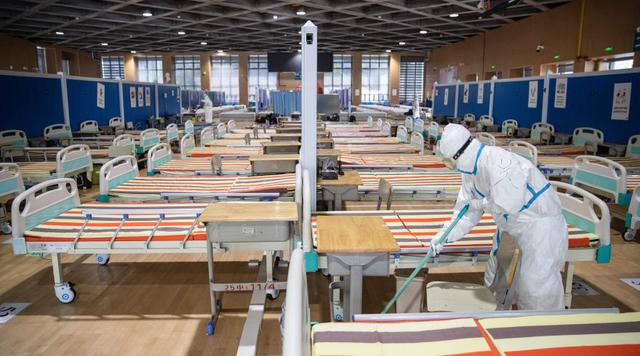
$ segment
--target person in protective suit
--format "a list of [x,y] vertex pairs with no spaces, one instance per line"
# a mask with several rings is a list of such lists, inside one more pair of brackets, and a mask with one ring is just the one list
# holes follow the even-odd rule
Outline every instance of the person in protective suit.
[[[465,127],[455,124],[445,126],[437,152],[447,167],[462,173],[462,186],[457,198],[453,217],[457,216],[460,210],[468,204],[470,208],[449,234],[445,242],[432,246],[435,253],[440,253],[443,243],[459,240],[479,222],[484,212],[490,213],[496,222],[498,229],[495,235],[490,258],[485,270],[485,285],[496,294],[497,309],[510,309],[513,301],[523,310],[541,310],[564,309],[563,288],[560,270],[566,257],[568,246],[568,232],[560,201],[554,189],[540,171],[527,159],[498,147],[487,146],[474,139]],[[501,235],[506,233],[511,237],[520,251],[520,259],[510,286],[505,286],[507,279],[497,276],[497,252],[500,245]],[[432,241],[438,241],[451,222],[450,220]]]

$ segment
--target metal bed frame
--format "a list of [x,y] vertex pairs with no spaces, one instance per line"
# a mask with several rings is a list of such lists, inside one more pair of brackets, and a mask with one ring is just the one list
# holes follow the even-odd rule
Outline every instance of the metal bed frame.
[[7,211],[5,206],[7,202],[21,193],[25,190],[23,181],[19,166],[14,163],[0,163],[0,220],[2,233],[8,234],[11,233],[11,225],[6,219],[6,215]]

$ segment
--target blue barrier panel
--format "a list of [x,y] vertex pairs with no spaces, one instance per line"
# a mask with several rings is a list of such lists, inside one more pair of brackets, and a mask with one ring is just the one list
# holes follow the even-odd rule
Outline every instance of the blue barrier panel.
[[28,137],[41,137],[45,126],[58,123],[64,123],[64,112],[63,108],[61,82],[60,78],[11,75],[0,75],[0,96],[2,100],[0,107],[0,130],[19,129],[25,131]]
[[450,85],[439,85],[436,87],[435,94],[433,106],[433,112],[434,116],[453,116],[455,112],[455,106],[456,94],[455,96],[456,84],[452,84]]
[[158,84],[158,115],[162,117],[172,115],[178,115],[180,112],[180,88],[176,86],[171,86]]
[[[489,110],[490,92],[491,82],[474,82],[469,84],[468,102],[464,104],[464,82],[460,86],[458,100],[458,116],[461,117],[468,113],[474,114],[477,118],[481,115],[488,114]],[[481,85],[483,89],[482,102],[478,104],[478,89]]]
[[[131,83],[124,82],[123,85],[124,111],[125,121],[135,123],[146,122],[146,120],[155,115],[155,84]],[[132,107],[131,102],[131,88],[134,88],[135,92],[135,107]],[[141,87],[142,89],[142,106],[140,106],[139,95]],[[147,101],[146,96],[150,95],[150,100]]]
[[87,120],[96,120],[99,125],[108,125],[109,118],[120,116],[119,90],[118,83],[108,82],[98,82],[104,85],[105,91],[105,104],[103,109],[97,106],[97,81],[71,79],[67,79],[67,88],[71,129],[75,131],[80,129],[80,123]]
[[[518,121],[519,127],[531,127],[533,123],[541,121],[543,101],[544,85],[544,78],[526,79],[514,81],[495,81],[494,92],[493,115],[495,124],[500,125],[505,119],[514,119]],[[534,81],[538,83],[537,98],[537,104],[535,108],[528,108],[530,82]]]
[[[566,104],[565,108],[555,108],[555,100],[556,78],[552,77],[549,82],[549,106],[547,118],[548,122],[554,125],[557,132],[571,133],[576,127],[592,127],[603,131],[605,141],[613,143],[626,144],[630,136],[640,133],[640,71],[617,73],[613,71],[606,74],[596,75],[584,75],[568,76]],[[631,93],[629,115],[629,120],[612,120],[613,92],[615,83],[631,83]]]

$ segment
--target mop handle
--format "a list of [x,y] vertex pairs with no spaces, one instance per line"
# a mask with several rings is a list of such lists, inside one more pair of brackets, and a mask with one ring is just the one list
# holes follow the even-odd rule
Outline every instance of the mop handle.
[[[433,255],[433,249],[430,247],[426,254],[414,270],[400,288],[395,294],[393,298],[387,303],[381,314],[386,314],[391,307],[395,304],[397,300],[403,293],[410,283]],[[448,227],[445,231],[441,237],[435,244],[438,244],[445,241],[452,230],[457,224],[460,220],[467,212],[469,208],[468,204],[462,208],[453,221]],[[431,242],[431,246],[435,245]]]

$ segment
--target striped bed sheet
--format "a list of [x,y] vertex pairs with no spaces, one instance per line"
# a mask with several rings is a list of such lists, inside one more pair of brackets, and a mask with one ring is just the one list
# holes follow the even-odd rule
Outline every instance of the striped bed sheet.
[[334,144],[334,148],[344,154],[414,154],[420,152],[420,148],[414,145],[406,144]]
[[383,179],[389,182],[395,192],[427,191],[433,189],[433,191],[444,191],[451,194],[457,195],[462,183],[462,177],[460,173],[450,172],[412,172],[408,171],[392,172],[383,171],[379,172],[372,172],[359,172],[363,184],[358,188],[361,193],[377,192],[379,187],[380,180]]
[[191,150],[187,155],[187,156],[196,158],[211,157],[218,155],[223,157],[248,158],[249,156],[258,155],[262,153],[262,147],[252,146],[240,146],[238,147],[197,147]]
[[[439,232],[446,222],[450,220],[453,214],[453,209],[430,209],[426,210],[417,210],[345,211],[318,212],[312,218],[312,226],[314,246],[316,241],[316,215],[366,216],[377,216],[382,217],[386,225],[390,230],[400,248],[402,253],[424,253],[430,246],[431,239]],[[445,244],[442,254],[452,253],[469,252],[489,253],[491,249],[495,232],[497,228],[490,214],[484,214],[479,223],[464,237],[456,242]],[[599,242],[598,236],[587,232],[569,224],[568,228],[569,240],[569,248],[584,248],[594,246]]]
[[573,167],[574,161],[575,156],[538,156],[538,165],[545,167],[569,167],[567,168]]
[[627,173],[632,172],[636,173],[634,172],[640,173],[640,159],[635,158],[621,157],[606,157],[609,159],[622,165],[627,171]]
[[[46,221],[26,231],[24,235],[27,242],[70,242],[76,239],[86,219],[87,209],[91,209],[91,217],[79,237],[79,241],[86,242],[109,242],[117,232],[115,241],[119,242],[132,241],[146,242],[161,216],[158,210],[162,209],[163,218],[158,227],[153,233],[150,241],[172,241],[195,240],[206,240],[206,230],[203,224],[198,223],[191,229],[202,210],[206,208],[208,204],[191,203],[187,204],[167,203],[156,204],[148,203],[96,203],[84,204],[66,211],[54,218]],[[123,214],[128,215],[119,231],[118,228],[123,219]],[[156,212],[144,212],[153,208]],[[123,211],[119,214],[114,214],[113,211]],[[108,210],[103,213],[99,210]]]
[[[249,134],[253,135],[253,129],[234,129],[230,131],[230,135],[231,134],[236,134],[243,135],[242,137],[247,134]],[[266,129],[266,133],[263,128],[258,128],[258,132],[263,135],[266,134],[271,135],[276,133],[276,129]],[[228,133],[224,135],[226,137],[229,133]]]
[[370,138],[377,137],[387,137],[388,135],[380,131],[376,130],[367,131],[349,130],[344,130],[328,130],[331,134],[331,138],[335,139],[338,138],[361,138],[372,137]]
[[[240,140],[244,141],[244,139],[247,134],[247,133],[235,133],[235,130],[234,133],[226,133],[222,139],[223,140]],[[270,133],[265,134],[264,132],[260,131],[258,133],[258,140],[262,139],[263,140],[269,140],[272,134]],[[248,133],[250,135],[251,141],[256,140],[255,135],[251,132]]]
[[337,137],[332,137],[335,144],[346,144],[357,145],[380,144],[401,144],[400,140],[396,137],[341,137],[343,138]]
[[33,177],[47,177],[51,176],[55,174],[57,169],[57,165],[55,161],[45,161],[41,162],[18,162],[19,167],[22,174],[24,178]]
[[627,176],[627,191],[630,193],[632,193],[636,187],[640,186],[640,175],[631,175]]
[[348,165],[409,165],[415,168],[424,168],[442,169],[446,168],[443,162],[434,155],[405,155],[382,154],[378,155],[358,155],[346,154],[338,156],[341,164],[348,167]]
[[576,156],[585,154],[585,148],[580,146],[570,145],[537,145],[538,152],[538,156]]
[[515,317],[511,318],[498,318],[482,319],[478,321],[480,327],[484,329],[491,342],[502,354],[553,355],[603,355],[624,354],[629,355],[640,354],[640,313],[607,314],[584,314]]
[[638,354],[640,350],[640,313],[596,313],[510,317],[479,319],[465,318],[444,320],[393,322],[320,323],[312,327],[312,341],[313,355],[396,355],[400,353],[422,355],[450,355],[454,354],[485,355],[585,355]]
[[228,139],[222,138],[206,143],[206,147],[230,147],[234,148],[241,147],[239,148],[246,147],[256,147],[261,148],[263,142],[271,142],[271,139],[251,139],[250,145],[246,145],[246,144],[244,139]]
[[[186,175],[188,174],[193,175],[199,173],[213,175],[211,159],[207,158],[188,158],[186,159],[174,159],[153,170],[166,175]],[[247,175],[251,173],[251,165],[249,160],[243,159],[221,159],[222,167],[222,175]]]
[[287,193],[295,190],[295,174],[277,174],[251,177],[235,176],[168,176],[136,177],[110,190],[109,195],[124,198],[146,198],[157,199],[160,195],[170,193],[182,193],[186,195],[193,193],[225,194],[230,193]]

